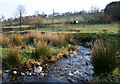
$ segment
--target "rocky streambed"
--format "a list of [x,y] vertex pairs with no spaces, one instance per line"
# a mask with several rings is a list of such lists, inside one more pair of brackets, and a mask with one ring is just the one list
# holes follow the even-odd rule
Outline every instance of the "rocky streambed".
[[28,71],[28,74],[22,73],[22,75],[17,76],[19,75],[12,76],[7,73],[5,73],[3,74],[3,78],[2,82],[4,83],[5,82],[60,82],[75,83],[73,82],[77,83],[81,83],[90,82],[92,81],[94,72],[93,71],[93,67],[91,63],[90,64],[91,58],[91,54],[90,49],[84,47],[79,45],[80,49],[78,51],[76,55],[71,54],[71,56],[59,60],[55,63],[50,65],[46,64],[46,69],[42,71],[39,75],[36,76],[31,74],[32,71]]

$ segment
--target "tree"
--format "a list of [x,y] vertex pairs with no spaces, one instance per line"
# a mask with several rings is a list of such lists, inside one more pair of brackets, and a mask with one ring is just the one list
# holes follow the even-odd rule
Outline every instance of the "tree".
[[98,8],[94,6],[93,5],[90,9],[91,13],[98,13],[99,12],[99,8]]
[[35,14],[33,15],[39,16],[39,11],[35,11]]
[[112,2],[106,5],[105,9],[104,10],[105,15],[109,15],[110,16],[111,14],[112,21],[120,21],[120,1],[116,2]]
[[30,18],[30,24],[35,26],[36,27],[43,27],[42,23],[43,25],[43,18],[41,16],[38,16]]
[[4,15],[1,16],[2,26],[3,29],[4,25],[3,23],[5,19]]
[[25,13],[26,13],[25,8],[23,5],[19,5],[17,8],[16,13],[18,18],[18,22],[20,26],[20,30],[21,29],[21,25],[22,25],[23,18],[22,18]]

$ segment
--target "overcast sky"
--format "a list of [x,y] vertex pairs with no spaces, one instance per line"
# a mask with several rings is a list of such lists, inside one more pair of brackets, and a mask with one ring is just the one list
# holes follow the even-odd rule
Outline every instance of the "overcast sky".
[[36,12],[34,11],[37,11],[38,9],[39,13],[42,13],[42,11],[47,14],[52,14],[52,11],[54,8],[55,12],[60,12],[58,13],[65,12],[74,12],[74,10],[76,11],[80,11],[84,9],[84,10],[89,11],[92,6],[98,7],[100,9],[104,9],[107,4],[113,1],[120,1],[118,0],[0,0],[0,18],[2,14],[3,16],[4,14],[5,18],[15,17],[15,11],[18,5],[22,5],[25,6],[26,10],[26,15],[32,15]]

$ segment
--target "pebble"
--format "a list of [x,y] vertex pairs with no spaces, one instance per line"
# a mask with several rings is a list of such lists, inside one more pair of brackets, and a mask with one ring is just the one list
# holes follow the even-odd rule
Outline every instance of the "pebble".
[[42,67],[38,66],[38,67],[34,69],[35,74],[36,73],[40,73],[42,71]]
[[[60,64],[55,64],[51,66],[52,65],[45,64],[45,65],[41,67],[42,66],[39,66],[32,70],[33,69],[28,69],[31,71],[25,71],[27,72],[25,73],[21,72],[21,75],[25,77],[27,76],[24,76],[27,74],[28,76],[26,77],[32,77],[31,75],[35,75],[35,76],[39,74],[39,76],[37,77],[46,78],[47,74],[49,76],[47,77],[52,76],[51,78],[53,81],[54,83],[54,79],[56,81],[53,77],[54,77],[58,80],[60,80],[59,77],[63,77],[67,79],[66,80],[69,82],[78,82],[79,78],[80,80],[84,80],[85,79],[87,81],[92,80],[93,76],[92,74],[94,74],[93,70],[91,68],[93,66],[82,57],[83,54],[83,56],[87,54],[88,55],[91,53],[88,53],[86,49],[83,47],[80,48],[82,49],[79,49],[78,53],[75,53],[78,55],[73,55],[72,53],[72,56],[67,58],[67,61],[66,59],[58,62]],[[45,69],[47,70],[43,73],[42,68],[45,67],[49,69]],[[88,56],[84,58],[88,59],[91,58],[89,57],[91,56]],[[16,72],[13,73],[17,74],[17,70]],[[33,81],[35,80],[34,78]],[[90,65],[91,67],[89,67]],[[39,80],[41,80],[40,78]],[[31,79],[32,81],[32,78]]]
[[17,71],[13,71],[13,75],[16,75],[17,73]]
[[21,75],[26,76],[24,75],[26,74],[21,72]]
[[75,71],[74,74],[75,76],[75,74],[79,74],[79,71]]
[[73,74],[70,72],[67,74],[72,76]]
[[6,73],[10,72],[10,70],[5,70],[5,74]]

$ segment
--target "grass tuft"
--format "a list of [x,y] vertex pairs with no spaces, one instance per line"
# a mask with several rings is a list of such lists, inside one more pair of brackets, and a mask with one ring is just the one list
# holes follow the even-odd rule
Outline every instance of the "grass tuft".
[[96,75],[106,74],[111,72],[115,69],[116,65],[116,53],[114,45],[110,42],[108,41],[103,42],[103,41],[98,40],[94,42],[94,45],[92,45],[92,63],[94,67],[94,71]]
[[47,43],[40,41],[36,44],[36,50],[35,48],[32,52],[32,58],[37,59],[35,60],[48,59],[46,58],[50,57],[51,53],[50,52],[50,47],[45,44]]
[[20,46],[22,43],[22,38],[20,34],[18,32],[17,34],[13,34],[10,36],[10,40],[13,46],[15,45],[16,46]]
[[7,56],[3,56],[3,62],[7,64],[9,68],[21,68],[23,64],[23,59],[21,55],[20,56],[19,51],[17,47],[10,47],[6,52],[6,54],[3,54]]

